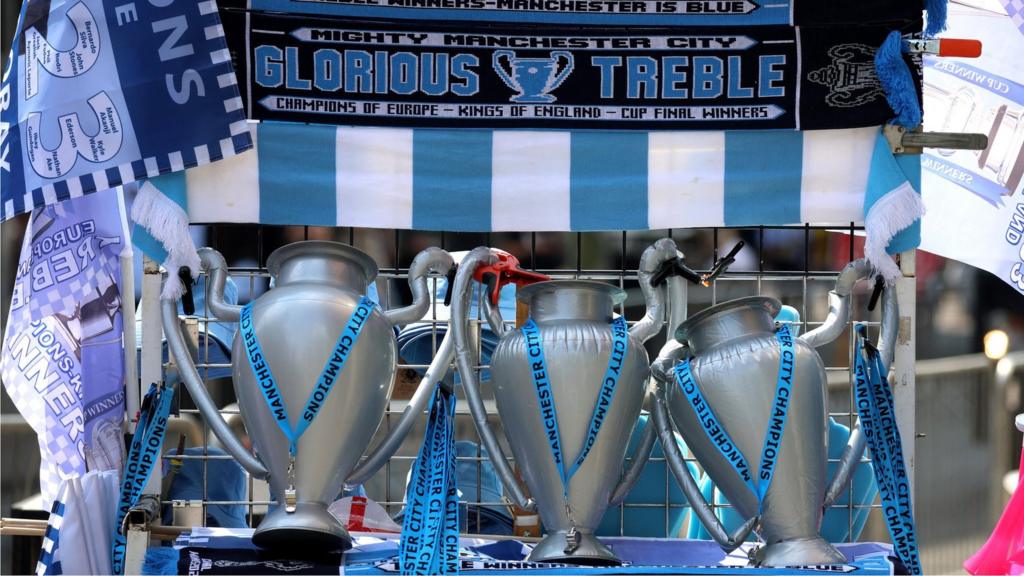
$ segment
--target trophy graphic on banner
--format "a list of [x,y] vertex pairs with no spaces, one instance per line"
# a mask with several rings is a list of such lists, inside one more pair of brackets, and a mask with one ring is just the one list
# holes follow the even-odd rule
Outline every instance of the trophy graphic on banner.
[[[847,558],[819,535],[823,512],[847,486],[866,446],[859,425],[852,434],[831,483],[826,483],[827,378],[823,362],[815,349],[838,338],[846,330],[853,284],[870,275],[871,267],[862,259],[844,268],[831,292],[829,313],[823,325],[795,339],[786,325],[774,322],[782,304],[774,298],[757,296],[728,301],[696,313],[677,328],[675,346],[666,346],[652,366],[652,374],[659,383],[655,392],[654,419],[669,465],[699,519],[716,541],[729,552],[739,546],[755,526],[765,545],[752,554],[754,564],[766,566],[801,566],[845,563]],[[674,438],[677,428],[703,468],[737,511],[749,520],[733,533],[727,533],[690,474]],[[880,349],[885,366],[890,365],[894,351],[898,313],[895,289],[884,290]]]
[[[678,258],[674,242],[665,238],[643,252],[638,279],[647,301],[647,315],[627,330],[624,317],[614,315],[614,307],[626,299],[625,291],[615,286],[588,280],[552,280],[518,269],[518,263],[510,254],[487,248],[475,248],[460,265],[454,284],[452,329],[455,333],[458,366],[474,421],[498,475],[518,506],[537,510],[548,535],[529,554],[529,561],[558,562],[591,565],[616,565],[620,562],[613,552],[593,535],[615,493],[625,495],[638,477],[654,439],[634,457],[629,471],[622,473],[628,441],[641,413],[649,373],[648,356],[642,344],[662,329],[666,305],[665,287],[653,288],[650,278],[661,263]],[[489,327],[502,336],[491,357],[491,381],[504,430],[531,498],[527,497],[511,469],[493,431],[489,427],[476,376],[478,358],[469,335],[470,281],[475,278],[488,285],[483,308]],[[515,283],[524,287],[517,291],[518,301],[529,304],[530,318],[520,329],[507,330],[495,303],[502,283]]]
[[415,258],[408,273],[414,302],[406,307],[384,312],[364,295],[377,274],[377,264],[365,253],[341,243],[306,240],[279,248],[268,257],[267,265],[275,287],[244,307],[229,305],[223,299],[227,268],[223,256],[209,248],[199,250],[204,269],[210,274],[209,308],[219,319],[240,322],[232,349],[234,385],[241,413],[255,449],[255,457],[236,438],[207,392],[187,349],[173,300],[162,302],[162,320],[171,353],[181,368],[183,379],[196,404],[227,451],[253,476],[267,479],[277,502],[252,537],[256,545],[275,548],[294,546],[317,550],[343,550],[351,547],[351,537],[326,507],[339,495],[343,482],[358,483],[372,475],[394,452],[430,398],[430,388],[451,362],[452,346],[443,344],[399,424],[360,466],[356,466],[375,433],[386,411],[396,369],[397,350],[394,327],[421,320],[431,304],[426,275],[447,273],[453,263],[448,252],[430,247]]
[[[549,58],[518,58],[513,50],[498,50],[493,54],[492,61],[494,70],[506,85],[518,93],[509,99],[516,103],[552,103],[557,99],[549,93],[561,85],[572,71],[574,66],[573,55],[566,51],[557,50],[551,52]],[[508,59],[510,72],[505,69],[501,59]],[[559,64],[561,59],[565,61],[559,71]]]

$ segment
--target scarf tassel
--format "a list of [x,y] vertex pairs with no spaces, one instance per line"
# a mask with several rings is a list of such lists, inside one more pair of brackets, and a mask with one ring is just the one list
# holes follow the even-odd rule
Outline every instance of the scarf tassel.
[[892,31],[876,53],[875,60],[876,72],[890,107],[896,112],[897,116],[892,122],[910,129],[914,129],[921,124],[922,112],[915,84],[910,70],[903,58],[902,51],[902,37],[898,31]]

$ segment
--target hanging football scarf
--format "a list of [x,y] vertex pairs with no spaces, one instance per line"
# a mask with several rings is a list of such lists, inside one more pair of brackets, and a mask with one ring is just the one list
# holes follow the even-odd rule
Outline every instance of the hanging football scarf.
[[436,388],[432,397],[428,423],[424,440],[412,469],[406,494],[406,509],[403,522],[399,552],[399,564],[402,574],[428,575],[435,574],[457,574],[459,570],[459,528],[458,495],[456,483],[456,456],[454,440],[455,395]]
[[129,450],[121,484],[115,527],[112,538],[111,563],[113,574],[122,574],[124,570],[125,551],[127,540],[121,529],[128,512],[138,501],[154,468],[160,466],[160,458],[173,396],[173,388],[153,384],[144,398],[137,426]]
[[612,402],[628,349],[628,332],[625,319],[620,316],[611,322],[612,345],[607,366],[582,446],[575,460],[567,467],[559,430],[556,405],[543,348],[543,341],[537,325],[531,318],[520,329],[523,335],[542,421],[549,440],[549,448],[561,479],[566,512],[572,526],[570,536],[576,528],[569,502],[569,485],[572,477],[579,470],[594,444]]
[[[651,27],[635,31],[622,27],[579,27],[425,21],[374,21],[256,12],[237,11],[225,14],[232,49],[247,56],[239,61],[239,74],[247,86],[248,113],[254,119],[350,125],[423,127],[666,130],[740,130],[849,128],[883,124],[893,116],[875,72],[875,52],[893,29],[910,32],[919,26],[886,24],[850,26],[836,29],[765,26],[732,27],[728,29]],[[906,61],[913,72],[921,69],[908,56]]]
[[880,354],[867,341],[863,324],[856,327],[858,333],[854,350],[855,394],[859,419],[871,452],[872,463],[882,502],[882,510],[897,556],[912,574],[922,574],[918,550],[911,498],[911,489],[903,454],[901,437],[895,417],[894,401],[887,379],[888,370],[883,364]]
[[[920,22],[925,3],[920,0],[893,2],[886,0],[833,0],[826,3],[816,0],[653,0],[340,0],[327,2],[320,0],[249,0],[248,5],[252,10],[288,13],[388,19],[493,21],[523,23],[614,25],[735,26],[758,25],[822,25],[863,24],[873,22]],[[246,0],[222,0],[221,5],[246,7]]]
[[288,480],[285,492],[285,511],[294,513],[297,495],[294,486],[294,467],[299,439],[316,417],[337,381],[352,350],[355,346],[364,325],[375,305],[368,297],[362,296],[353,311],[346,325],[342,330],[313,389],[303,409],[301,418],[295,428],[291,426],[282,395],[257,338],[252,317],[252,301],[241,309],[239,328],[248,361],[255,375],[264,399],[273,418],[289,442],[289,455]]
[[131,182],[215,161],[250,148],[252,144],[215,0],[191,1],[108,2],[103,0],[49,1],[24,0],[8,63],[0,84],[0,221],[42,206]]
[[780,452],[792,394],[792,386],[795,364],[795,347],[788,325],[783,324],[775,333],[780,347],[780,362],[772,407],[761,453],[756,481],[744,455],[715,416],[692,375],[689,358],[676,366],[675,375],[676,383],[687,399],[687,405],[692,407],[699,422],[708,439],[717,449],[757,498],[760,507],[771,484]]

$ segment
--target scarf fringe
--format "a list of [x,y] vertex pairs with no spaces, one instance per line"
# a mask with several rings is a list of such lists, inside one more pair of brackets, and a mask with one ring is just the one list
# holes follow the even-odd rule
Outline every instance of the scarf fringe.
[[924,215],[925,208],[921,197],[908,182],[882,196],[871,206],[865,219],[866,239],[864,249],[865,256],[874,269],[885,278],[886,282],[890,284],[901,274],[899,268],[887,251],[887,247],[894,236],[911,225]]
[[926,0],[926,6],[927,18],[925,32],[925,37],[932,37],[946,30],[947,20],[947,0]]
[[160,547],[154,546],[147,549],[145,555],[143,569],[142,573],[149,575],[173,575],[178,574],[178,562],[180,554],[178,549],[170,547]]
[[876,72],[886,97],[888,103],[897,116],[892,122],[908,129],[913,129],[920,125],[922,120],[922,112],[915,85],[910,70],[902,56],[902,37],[898,31],[892,31],[877,51],[875,57],[875,64]]
[[147,181],[140,186],[131,214],[133,221],[142,226],[157,240],[161,242],[167,252],[167,257],[162,265],[168,274],[161,293],[161,298],[167,300],[179,300],[185,291],[185,287],[178,276],[178,270],[183,266],[188,267],[194,280],[198,278],[201,262],[189,232],[189,221],[186,212],[177,204],[160,192],[157,188]]

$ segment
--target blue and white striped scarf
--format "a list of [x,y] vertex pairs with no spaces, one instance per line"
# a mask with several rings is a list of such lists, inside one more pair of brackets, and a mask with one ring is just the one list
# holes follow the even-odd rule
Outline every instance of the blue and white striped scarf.
[[365,128],[264,122],[252,126],[257,150],[164,179],[143,190],[135,207],[159,203],[157,188],[171,190],[184,218],[195,223],[228,222],[459,231],[569,231],[636,230],[692,227],[814,224],[848,226],[852,221],[867,227],[867,256],[889,279],[899,273],[894,262],[885,255],[917,246],[916,228],[893,244],[895,234],[914,225],[923,211],[919,195],[919,156],[894,156],[877,128],[811,131],[652,132],[464,130]]

